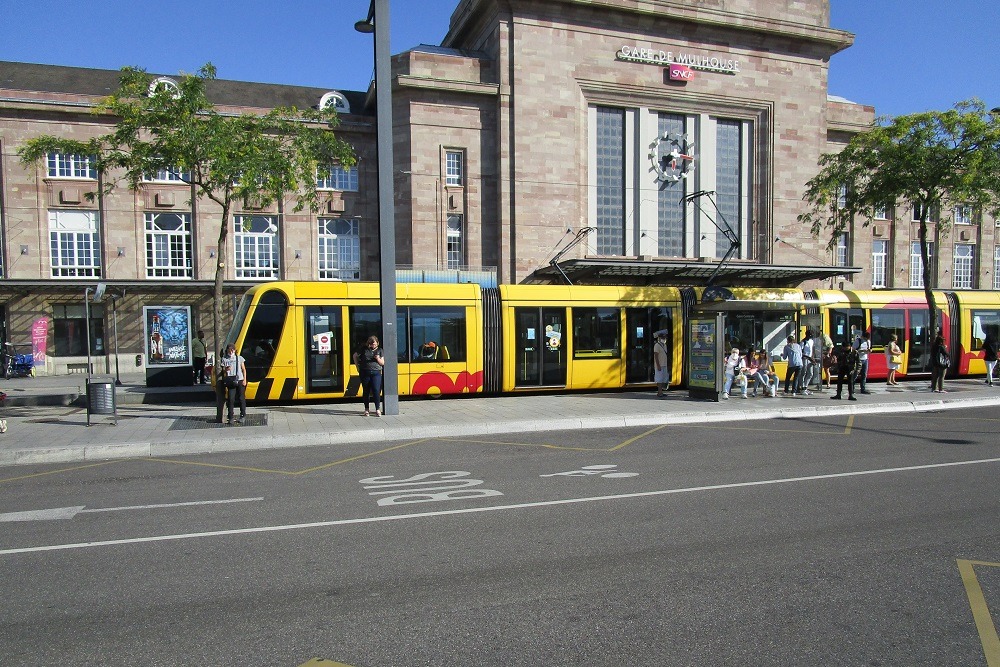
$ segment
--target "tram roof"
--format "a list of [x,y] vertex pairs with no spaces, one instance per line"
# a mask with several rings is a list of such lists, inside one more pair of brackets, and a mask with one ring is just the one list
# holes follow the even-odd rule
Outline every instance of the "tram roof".
[[526,282],[533,283],[565,283],[567,278],[574,284],[587,285],[611,284],[618,285],[702,286],[715,274],[713,285],[727,287],[796,287],[807,280],[822,280],[842,276],[849,277],[861,272],[861,267],[774,265],[738,262],[719,267],[718,262],[683,260],[654,260],[603,258],[569,259],[537,270]]

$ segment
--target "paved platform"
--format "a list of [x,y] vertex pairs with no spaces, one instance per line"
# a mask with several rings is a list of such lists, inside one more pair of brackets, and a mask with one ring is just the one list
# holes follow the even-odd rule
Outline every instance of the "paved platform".
[[69,376],[14,379],[0,383],[0,388],[9,395],[0,413],[7,421],[8,431],[0,435],[0,466],[95,461],[117,458],[169,456],[363,442],[378,443],[436,437],[454,437],[525,432],[624,427],[652,427],[667,424],[694,423],[927,411],[1000,405],[1000,386],[988,387],[981,378],[946,381],[947,394],[932,393],[927,380],[914,380],[895,387],[871,382],[871,395],[859,395],[856,402],[828,400],[832,392],[825,391],[806,396],[741,399],[737,397],[720,403],[690,399],[686,390],[675,390],[658,399],[653,391],[635,391],[518,396],[402,399],[398,416],[364,417],[360,402],[249,405],[247,421],[234,426],[216,424],[214,396],[206,387],[146,388],[143,375],[122,376],[116,390],[117,426],[108,415],[91,415],[92,426],[87,426],[86,377]]

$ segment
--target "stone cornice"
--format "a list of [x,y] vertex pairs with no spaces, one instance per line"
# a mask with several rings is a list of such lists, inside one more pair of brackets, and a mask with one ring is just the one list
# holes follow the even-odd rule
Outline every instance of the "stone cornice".
[[459,81],[409,75],[399,75],[395,81],[400,88],[410,88],[426,90],[435,90],[478,95],[495,96],[499,94],[500,84]]

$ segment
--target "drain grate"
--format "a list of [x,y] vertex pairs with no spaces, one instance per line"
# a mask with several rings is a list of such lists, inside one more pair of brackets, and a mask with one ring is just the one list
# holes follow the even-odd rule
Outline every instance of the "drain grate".
[[268,421],[266,413],[257,413],[251,412],[247,416],[240,424],[228,424],[224,423],[220,424],[216,422],[214,417],[194,416],[177,417],[169,430],[223,429],[242,428],[257,426],[267,426]]

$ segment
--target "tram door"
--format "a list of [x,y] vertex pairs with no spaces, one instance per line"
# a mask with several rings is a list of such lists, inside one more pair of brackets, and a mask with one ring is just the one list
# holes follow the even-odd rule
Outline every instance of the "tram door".
[[305,307],[306,393],[327,393],[342,390],[344,386],[343,379],[344,360],[340,348],[342,336],[341,311],[339,307],[325,306]]
[[[652,356],[655,339],[654,334],[661,330],[667,331],[667,351],[673,351],[672,313],[669,307],[654,307],[652,308],[626,308],[626,384],[644,383],[653,382],[654,366]],[[672,376],[668,371],[668,378]]]
[[925,310],[912,309],[907,312],[909,317],[908,336],[909,353],[906,374],[932,372],[931,353],[931,346],[933,341],[929,324],[929,313]]
[[550,308],[520,307],[514,309],[516,334],[515,343],[515,387],[557,387],[566,385],[567,369],[566,338],[565,334],[566,313],[565,308]]

